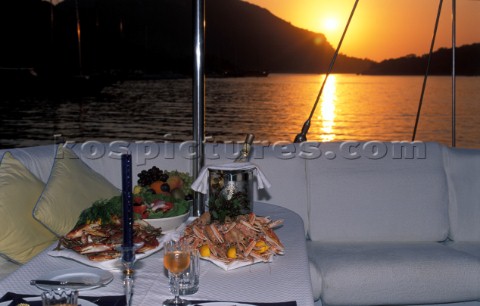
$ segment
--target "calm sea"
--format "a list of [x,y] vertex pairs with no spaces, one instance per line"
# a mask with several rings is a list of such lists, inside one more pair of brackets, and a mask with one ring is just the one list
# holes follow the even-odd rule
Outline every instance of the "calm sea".
[[[2,148],[28,146],[53,143],[55,133],[73,141],[151,140],[156,141],[173,140],[180,141],[192,139],[192,81],[188,79],[175,80],[127,81],[105,88],[97,97],[40,99],[28,98],[13,101],[3,98],[0,104],[0,116],[2,124],[0,140]],[[254,133],[258,142],[292,141],[309,115],[323,81],[324,75],[272,74],[265,78],[209,78],[206,84],[206,134],[214,141],[242,141],[246,133]],[[411,140],[424,77],[401,76],[330,75],[312,120],[308,140],[332,141],[337,140]],[[452,128],[451,81],[449,77],[432,76],[428,80],[416,140],[433,141],[451,145]],[[457,77],[456,147],[480,148],[480,77]]]

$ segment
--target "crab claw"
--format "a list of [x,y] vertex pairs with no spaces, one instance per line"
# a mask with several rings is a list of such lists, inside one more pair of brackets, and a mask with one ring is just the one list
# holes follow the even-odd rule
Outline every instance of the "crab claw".
[[103,252],[107,251],[112,250],[116,247],[115,246],[111,244],[106,244],[92,243],[90,244],[73,247],[73,250],[80,253],[81,254],[86,254]]

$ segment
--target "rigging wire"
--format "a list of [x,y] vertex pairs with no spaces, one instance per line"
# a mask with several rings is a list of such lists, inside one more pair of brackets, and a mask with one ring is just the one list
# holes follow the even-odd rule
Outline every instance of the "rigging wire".
[[427,80],[430,68],[431,59],[433,54],[433,50],[435,42],[436,36],[437,31],[440,17],[443,3],[443,0],[440,0],[435,24],[434,29],[434,31],[431,43],[428,60],[426,69],[423,82],[418,108],[416,118],[414,129],[413,131],[412,142],[415,141],[416,134],[418,126],[420,115],[421,110],[423,103],[423,99],[426,87]]
[[456,65],[456,27],[456,0],[452,0],[452,147],[456,147],[456,73],[455,69]]
[[294,142],[297,143],[303,142],[307,140],[306,134],[307,134],[310,127],[310,123],[324,88],[328,78],[332,70],[337,57],[341,46],[355,11],[358,4],[359,0],[356,0],[355,2],[348,20],[342,35],[333,57],[331,61],[323,82],[314,104],[308,118],[305,122],[300,133],[295,136]]

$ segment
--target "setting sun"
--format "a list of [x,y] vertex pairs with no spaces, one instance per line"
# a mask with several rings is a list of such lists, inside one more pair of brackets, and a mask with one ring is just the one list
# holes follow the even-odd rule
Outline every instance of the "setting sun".
[[[409,54],[423,55],[428,52],[435,20],[438,8],[438,1],[432,0],[405,0],[401,1],[390,0],[360,1],[356,9],[340,52],[350,56],[373,59],[379,61],[390,58],[399,57]],[[324,34],[331,45],[337,46],[356,1],[352,0],[337,1],[315,0],[280,1],[276,0],[243,0],[267,9],[275,15],[300,28]],[[465,1],[457,1],[457,45],[471,44],[479,41],[480,35],[478,24],[478,14],[480,6],[480,1]],[[451,47],[451,5],[445,3],[441,16],[435,48]]]
[[323,27],[325,30],[326,31],[334,31],[338,29],[339,23],[337,19],[333,17],[330,17],[323,20]]

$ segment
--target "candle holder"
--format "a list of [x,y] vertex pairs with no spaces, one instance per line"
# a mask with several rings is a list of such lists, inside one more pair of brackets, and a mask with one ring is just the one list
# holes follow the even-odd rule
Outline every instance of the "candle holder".
[[135,260],[135,251],[136,249],[133,243],[133,225],[134,221],[133,214],[132,191],[132,159],[130,154],[123,154],[121,159],[122,163],[122,192],[123,214],[123,244],[121,248],[122,254],[122,264],[124,268],[124,285],[126,300],[126,305],[130,306],[132,302],[134,281],[134,272],[133,267]]
[[132,302],[134,282],[134,272],[135,272],[133,268],[135,263],[135,250],[138,248],[134,246],[132,247],[125,247],[121,246],[122,254],[122,260],[124,279],[123,283],[124,285],[124,290],[126,298],[126,306],[130,306]]

